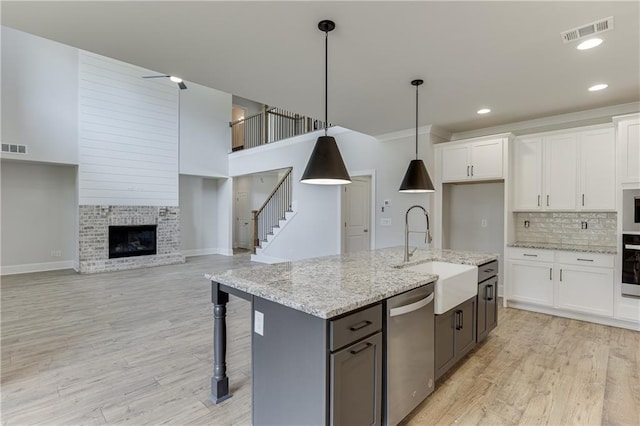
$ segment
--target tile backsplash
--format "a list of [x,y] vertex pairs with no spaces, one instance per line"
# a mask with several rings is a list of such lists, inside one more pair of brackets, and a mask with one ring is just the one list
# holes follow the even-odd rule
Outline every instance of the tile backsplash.
[[[573,244],[592,246],[608,246],[615,247],[617,243],[616,235],[617,225],[617,214],[609,212],[517,212],[515,217],[516,223],[516,241],[521,242]],[[583,229],[583,222],[587,222],[586,229]],[[525,227],[525,221],[528,221],[529,227]]]

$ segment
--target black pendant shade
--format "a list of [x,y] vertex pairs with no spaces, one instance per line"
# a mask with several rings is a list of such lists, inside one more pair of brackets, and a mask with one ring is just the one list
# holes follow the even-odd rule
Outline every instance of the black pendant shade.
[[304,172],[300,181],[301,183],[323,185],[338,185],[351,183],[351,180],[335,140],[333,137],[327,135],[328,117],[328,104],[327,100],[328,96],[328,33],[335,28],[335,23],[329,20],[324,20],[318,23],[318,28],[325,33],[325,107],[324,136],[320,136],[317,140]]
[[411,193],[435,192],[435,189],[423,161],[418,158],[418,86],[423,84],[423,80],[418,79],[411,82],[412,85],[416,86],[416,136],[415,143],[416,159],[411,160],[398,192]]
[[330,136],[320,136],[317,140],[305,170],[301,179],[302,183],[326,185],[346,184],[351,182],[350,178],[344,163],[336,142],[334,138]]

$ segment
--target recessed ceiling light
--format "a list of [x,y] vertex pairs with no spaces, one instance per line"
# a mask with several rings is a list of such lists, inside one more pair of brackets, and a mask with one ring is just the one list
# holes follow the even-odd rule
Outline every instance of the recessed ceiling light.
[[577,46],[578,51],[579,50],[585,50],[593,48],[599,46],[603,41],[602,39],[598,38],[592,38],[584,41]]
[[597,84],[592,86],[587,90],[594,92],[592,91],[599,91],[607,88],[609,86],[606,84]]
[[180,83],[184,81],[181,78],[173,76],[170,76],[170,80],[175,83]]
[[477,114],[486,114],[492,111],[490,110],[492,109],[486,108],[482,108],[477,111]]

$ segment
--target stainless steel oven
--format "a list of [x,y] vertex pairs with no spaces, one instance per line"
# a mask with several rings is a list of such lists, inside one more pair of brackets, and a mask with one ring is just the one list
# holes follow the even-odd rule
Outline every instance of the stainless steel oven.
[[640,235],[636,234],[623,234],[622,267],[622,295],[636,297],[640,298]]

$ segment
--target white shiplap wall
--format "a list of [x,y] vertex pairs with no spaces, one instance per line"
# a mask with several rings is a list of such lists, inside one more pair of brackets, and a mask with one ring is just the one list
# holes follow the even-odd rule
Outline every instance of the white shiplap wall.
[[136,66],[87,52],[81,51],[79,73],[79,205],[123,205],[178,206],[179,131],[178,122],[179,98],[177,85],[164,78],[142,79],[142,75],[153,75],[154,73]]

